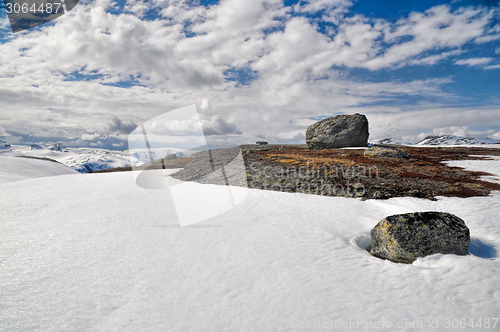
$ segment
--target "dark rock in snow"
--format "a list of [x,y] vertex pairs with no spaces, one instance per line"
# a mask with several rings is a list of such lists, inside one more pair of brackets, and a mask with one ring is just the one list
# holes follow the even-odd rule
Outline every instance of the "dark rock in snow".
[[363,147],[367,146],[369,133],[368,130],[368,121],[365,115],[358,114],[352,115],[341,115],[334,117],[325,119],[310,126],[306,132],[306,142],[309,149],[324,149],[333,148],[356,147]]
[[266,141],[257,141],[256,144],[259,145],[268,145],[268,142]]
[[387,198],[384,193],[380,191],[377,191],[372,194],[372,198],[377,199],[383,199]]
[[413,189],[409,191],[410,196],[420,198],[425,198],[427,196],[426,193],[423,192],[415,189]]
[[38,144],[33,144],[30,146],[30,150],[40,150],[44,148],[44,147]]
[[463,220],[456,216],[448,213],[440,212],[418,212],[414,213],[395,215],[387,217],[378,223],[371,231],[372,245],[371,254],[377,257],[390,260],[399,263],[411,263],[419,257],[423,257],[437,253],[448,254],[467,255],[470,242],[470,233],[468,228]]

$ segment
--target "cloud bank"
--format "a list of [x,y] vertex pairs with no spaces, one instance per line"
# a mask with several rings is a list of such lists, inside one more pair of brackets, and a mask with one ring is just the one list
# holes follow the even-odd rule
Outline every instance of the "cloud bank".
[[195,103],[200,113],[206,135],[227,136],[236,142],[251,142],[260,137],[271,137],[280,142],[295,142],[310,124],[321,117],[358,112],[366,114],[372,124],[371,135],[380,138],[387,136],[414,137],[433,132],[434,128],[486,126],[481,135],[487,135],[487,125],[500,122],[498,100],[475,108],[463,107],[463,98],[447,89],[455,77],[422,77],[381,79],[361,79],[351,74],[353,70],[364,71],[369,78],[381,72],[388,73],[406,68],[439,66],[447,61],[457,67],[497,70],[500,66],[500,57],[493,46],[489,56],[471,56],[471,50],[478,45],[493,45],[500,37],[500,25],[496,23],[499,8],[482,6],[454,8],[444,5],[432,7],[423,12],[415,12],[394,22],[369,18],[351,11],[352,3],[346,0],[309,0],[288,7],[280,0],[225,0],[209,7],[183,0],[163,0],[152,2],[129,0],[122,7],[109,1],[98,0],[82,3],[52,24],[16,35],[0,45],[0,124],[7,132],[26,137],[57,137],[72,144],[85,146],[109,136],[126,142],[126,136],[136,125],[165,112]]

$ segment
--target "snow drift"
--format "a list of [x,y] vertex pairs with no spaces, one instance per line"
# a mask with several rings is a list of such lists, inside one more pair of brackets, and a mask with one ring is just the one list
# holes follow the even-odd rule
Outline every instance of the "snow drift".
[[2,156],[0,154],[0,184],[1,184],[35,178],[70,174],[74,174],[77,172],[64,165],[51,161],[37,159]]
[[[180,228],[169,192],[142,189],[134,184],[134,175],[130,172],[49,177],[1,185],[0,246],[0,331],[298,331],[302,330],[421,331],[437,325],[440,330],[454,330],[460,319],[475,323],[489,321],[492,327],[500,311],[500,289],[497,284],[500,267],[496,252],[500,245],[500,193],[495,191],[490,197],[458,198],[441,198],[436,201],[408,198],[362,201],[355,199],[306,195],[248,189],[248,197],[235,208],[199,224]],[[466,256],[435,255],[419,259],[411,265],[398,264],[374,258],[368,253],[371,228],[386,215],[427,210],[451,212],[464,220],[471,231],[471,254]],[[479,171],[482,165],[500,175],[499,158],[473,165]]]

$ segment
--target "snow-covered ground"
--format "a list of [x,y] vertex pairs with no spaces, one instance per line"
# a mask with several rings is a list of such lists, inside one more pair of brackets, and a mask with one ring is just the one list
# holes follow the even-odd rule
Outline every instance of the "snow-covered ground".
[[76,171],[66,166],[56,162],[27,158],[23,158],[4,156],[0,155],[0,185],[5,183],[18,181],[35,178],[78,173]]
[[[498,330],[500,310],[500,261],[497,257],[500,246],[500,192],[494,192],[490,197],[444,198],[434,201],[412,198],[361,201],[357,199],[315,196],[248,189],[247,198],[233,209],[199,224],[180,228],[169,191],[143,189],[135,185],[133,172],[119,173],[53,176],[9,183],[0,186],[0,293],[0,331],[309,331],[313,330],[366,331],[438,331],[461,330],[460,324],[482,324],[469,330]],[[435,255],[418,259],[413,265],[397,264],[372,257],[367,251],[370,230],[381,219],[392,214],[428,210],[445,211],[455,214],[465,220],[471,231],[471,256]],[[500,174],[500,164],[498,158],[492,161],[453,163]],[[27,163],[31,160],[17,158]]]
[[499,172],[500,157],[496,156],[476,156],[481,157],[488,158],[488,160],[470,160],[446,161],[445,164],[452,167],[461,167],[470,170],[480,170],[487,173],[493,174],[493,176],[482,176],[481,179],[487,181],[496,183],[500,183],[500,176],[498,176]]

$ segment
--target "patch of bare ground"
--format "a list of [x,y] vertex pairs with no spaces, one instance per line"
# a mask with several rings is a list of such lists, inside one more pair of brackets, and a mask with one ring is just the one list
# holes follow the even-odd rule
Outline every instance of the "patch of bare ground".
[[244,150],[244,156],[249,187],[292,192],[300,192],[330,196],[361,197],[367,199],[373,198],[380,199],[385,198],[410,196],[430,199],[434,199],[438,196],[470,197],[475,196],[486,196],[493,190],[500,190],[500,184],[480,180],[480,176],[492,174],[468,171],[458,167],[451,167],[442,162],[453,160],[474,160],[489,159],[478,155],[500,156],[500,149],[475,147],[389,147],[402,150],[411,155],[410,159],[364,155],[364,149],[342,149],[310,150],[304,147],[292,146],[281,146],[277,148],[271,146],[262,150]]
[[[251,188],[289,192],[295,192],[330,196],[359,197],[365,199],[380,199],[410,196],[435,200],[437,196],[461,197],[486,196],[493,190],[500,190],[500,184],[483,181],[479,177],[492,174],[468,171],[458,167],[450,167],[443,161],[460,160],[484,160],[491,156],[500,156],[500,149],[475,147],[423,147],[391,146],[387,147],[405,151],[412,157],[408,159],[365,155],[365,149],[337,149],[309,150],[306,146],[286,145],[270,145],[263,147],[252,145],[244,145],[241,149],[245,165],[247,185]],[[155,161],[133,169],[185,168],[172,176],[182,180],[197,181],[215,169],[210,163],[190,158],[178,158],[174,160]],[[133,170],[129,167],[99,171],[95,173]],[[227,158],[218,168],[230,162],[232,158]]]

